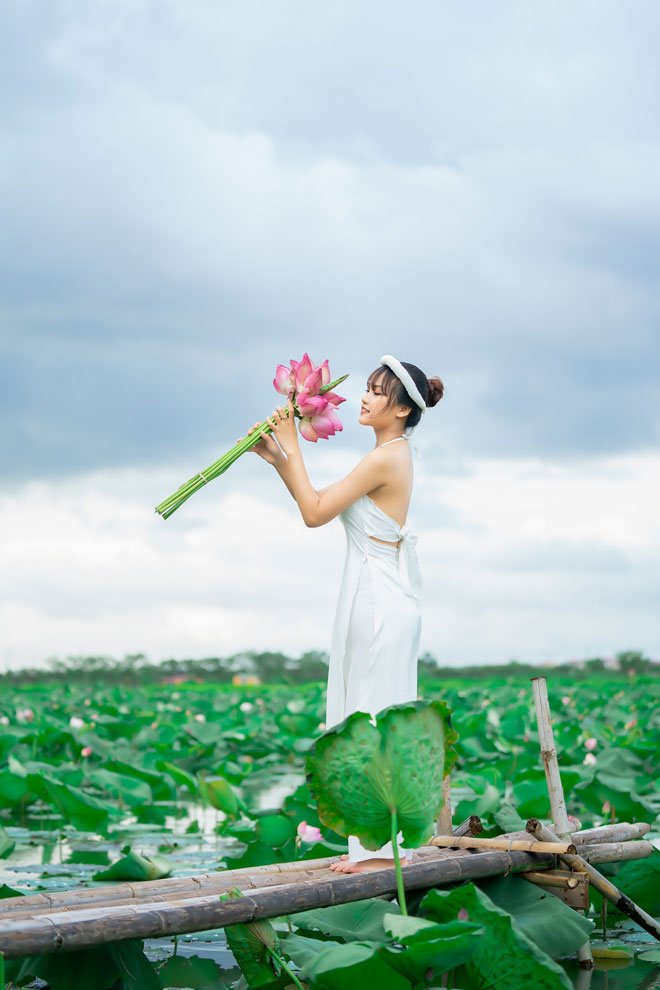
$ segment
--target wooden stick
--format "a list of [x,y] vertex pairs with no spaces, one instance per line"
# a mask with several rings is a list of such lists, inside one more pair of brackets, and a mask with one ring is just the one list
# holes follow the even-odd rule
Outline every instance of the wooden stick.
[[[537,853],[546,852],[554,853],[558,848],[555,843],[531,841],[524,839],[509,839],[505,836],[492,838],[446,836],[434,836],[429,843],[431,845],[450,848],[471,848],[524,851]],[[562,843],[561,848],[563,852],[576,853],[576,847],[571,843]]]
[[471,815],[453,830],[453,835],[458,836],[471,835],[475,836],[480,834],[483,830],[483,826],[480,818],[475,815]]
[[[580,855],[559,854],[561,859],[569,868],[578,869],[587,873],[591,884],[605,897],[620,910],[631,918],[656,939],[660,940],[660,924],[622,892]],[[559,841],[552,831],[537,820],[531,818],[527,825],[527,830],[536,837],[546,842]]]
[[[263,918],[269,918],[330,904],[345,903],[396,891],[396,875],[394,868],[361,873],[318,876],[311,880],[251,892],[245,897],[223,902],[214,894],[154,905],[140,902],[126,906],[101,906],[63,912],[52,911],[31,919],[4,918],[0,927],[0,950],[9,958],[79,949],[108,942],[164,936],[205,930]],[[550,854],[532,854],[525,852],[493,850],[466,855],[443,856],[403,867],[403,879],[406,890],[420,889],[463,880],[553,866],[555,857]]]
[[[572,841],[571,831],[566,808],[554,739],[546,681],[545,677],[531,678],[542,759],[544,767],[552,815],[558,838],[565,841]],[[578,950],[578,962],[581,967],[592,968],[594,964],[590,942],[587,940]]]

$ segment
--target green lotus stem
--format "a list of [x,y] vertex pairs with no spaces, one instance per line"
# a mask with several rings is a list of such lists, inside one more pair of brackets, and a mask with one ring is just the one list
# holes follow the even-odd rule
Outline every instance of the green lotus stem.
[[[229,451],[202,472],[199,472],[182,485],[171,495],[160,503],[155,509],[165,520],[193,494],[206,484],[223,473],[244,453],[260,442],[262,432],[268,434],[272,433],[272,427],[265,421],[251,434],[246,436]],[[319,395],[334,389],[349,376],[345,375],[320,388]]]
[[398,831],[397,818],[397,813],[395,807],[391,811],[391,839],[396,872],[397,888],[397,895],[402,915],[408,915],[402,875],[402,871],[398,849],[397,835]]
[[278,963],[291,978],[299,990],[305,990],[296,976],[288,966],[282,957],[273,949],[269,946],[265,946],[273,959],[277,961]]

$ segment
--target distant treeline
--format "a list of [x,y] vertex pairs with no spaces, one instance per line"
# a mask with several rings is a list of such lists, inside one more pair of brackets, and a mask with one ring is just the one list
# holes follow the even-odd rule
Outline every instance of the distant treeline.
[[[327,680],[328,654],[312,650],[295,659],[279,652],[245,652],[224,658],[214,657],[202,659],[171,659],[156,663],[150,661],[142,654],[127,655],[120,660],[105,656],[69,657],[63,660],[51,660],[43,667],[10,671],[0,675],[0,685],[60,681],[78,682],[101,680],[110,683],[138,684],[186,681],[240,683],[280,683],[297,684]],[[597,658],[560,664],[529,665],[512,660],[506,664],[485,664],[461,667],[440,665],[433,655],[427,652],[420,658],[418,671],[420,680],[432,680],[514,678],[524,679],[551,672],[553,677],[569,676],[579,681],[594,675],[616,678],[641,674],[660,675],[660,663],[651,660],[638,651],[625,651],[608,660]]]

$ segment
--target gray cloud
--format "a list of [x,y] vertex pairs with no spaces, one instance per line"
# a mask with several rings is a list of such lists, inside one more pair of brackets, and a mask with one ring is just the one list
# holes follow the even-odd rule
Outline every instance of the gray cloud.
[[[290,1],[271,11],[246,3],[109,3],[6,4],[2,34],[11,40],[0,96],[5,111],[0,170],[1,232],[0,452],[8,477],[23,478],[129,464],[190,463],[223,449],[275,400],[269,385],[275,364],[309,349],[338,373],[351,371],[351,393],[386,350],[445,378],[447,398],[418,434],[436,462],[461,455],[534,455],[565,459],[644,449],[658,442],[658,125],[653,102],[659,75],[653,44],[660,18],[655,5],[593,4],[414,4],[407,8],[339,3],[327,8]],[[344,442],[360,436],[349,410]]]

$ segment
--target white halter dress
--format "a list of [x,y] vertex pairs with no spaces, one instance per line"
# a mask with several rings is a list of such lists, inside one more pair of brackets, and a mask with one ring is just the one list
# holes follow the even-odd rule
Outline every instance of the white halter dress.
[[[421,632],[421,580],[415,547],[418,538],[406,527],[402,527],[365,494],[339,515],[347,536],[347,552],[332,638],[327,692],[326,727],[331,728],[357,710],[374,716],[384,707],[417,699],[417,664]],[[365,849],[356,836],[349,836],[349,861],[354,862],[374,857],[394,857],[391,841],[377,851]],[[413,853],[399,846],[400,856]]]

